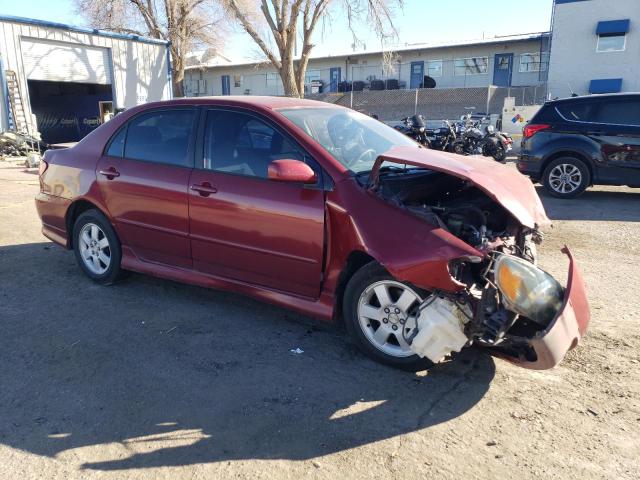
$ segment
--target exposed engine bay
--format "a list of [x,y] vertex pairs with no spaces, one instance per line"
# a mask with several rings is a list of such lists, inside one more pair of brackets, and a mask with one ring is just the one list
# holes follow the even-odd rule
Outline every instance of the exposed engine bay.
[[440,361],[447,355],[472,343],[492,348],[505,356],[532,362],[536,361],[536,354],[530,345],[530,340],[545,331],[562,309],[565,290],[554,278],[536,266],[536,246],[542,239],[540,232],[522,226],[507,210],[470,182],[447,174],[424,169],[409,171],[390,170],[381,174],[375,191],[377,195],[459,238],[480,252],[483,256],[455,259],[448,265],[451,275],[466,286],[463,291],[456,293],[440,291],[427,292],[426,298],[415,313],[414,327],[405,338],[415,353],[434,362]]

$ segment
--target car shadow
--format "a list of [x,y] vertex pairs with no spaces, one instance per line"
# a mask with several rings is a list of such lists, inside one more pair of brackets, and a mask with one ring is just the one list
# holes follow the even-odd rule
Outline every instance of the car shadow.
[[[74,263],[73,255],[48,242],[0,247],[0,289],[3,332],[0,348],[1,371],[0,443],[42,456],[61,458],[68,454],[92,471],[186,465],[242,459],[310,459],[430,427],[451,420],[472,408],[484,397],[496,372],[493,358],[472,348],[427,372],[407,373],[382,366],[363,357],[351,346],[339,328],[325,326],[288,311],[233,294],[193,287],[134,274],[116,286],[102,287],[88,280]],[[304,353],[290,352],[299,347]]]
[[537,185],[536,189],[545,207],[548,217],[553,220],[576,220],[599,221],[640,221],[640,211],[638,207],[640,199],[640,190],[623,187],[613,187],[618,189],[589,189],[576,198],[572,199],[560,199],[553,197],[541,186]]

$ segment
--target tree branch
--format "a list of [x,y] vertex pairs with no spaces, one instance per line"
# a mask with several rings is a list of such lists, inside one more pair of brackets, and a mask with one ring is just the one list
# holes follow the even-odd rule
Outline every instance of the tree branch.
[[280,71],[282,65],[280,61],[269,48],[258,32],[257,32],[248,18],[241,10],[236,0],[228,0],[228,4],[232,11],[247,33],[248,33],[274,66]]

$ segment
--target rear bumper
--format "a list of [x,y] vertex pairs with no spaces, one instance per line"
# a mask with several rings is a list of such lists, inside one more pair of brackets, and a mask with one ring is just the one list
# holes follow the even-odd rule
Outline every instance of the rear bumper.
[[66,214],[72,200],[70,200],[40,192],[36,196],[35,200],[36,208],[42,222],[42,232],[44,236],[66,248],[70,248],[69,237],[66,227]]
[[521,152],[518,156],[516,166],[519,172],[532,178],[537,179],[542,175],[541,169],[542,163],[541,159],[537,157],[529,155],[525,153]]
[[562,250],[568,257],[570,261],[568,279],[563,305],[560,312],[547,328],[528,342],[536,355],[536,361],[527,361],[509,358],[509,360],[525,368],[540,370],[552,368],[561,362],[568,351],[576,347],[588,328],[590,313],[584,283],[581,275],[568,248],[565,246]]

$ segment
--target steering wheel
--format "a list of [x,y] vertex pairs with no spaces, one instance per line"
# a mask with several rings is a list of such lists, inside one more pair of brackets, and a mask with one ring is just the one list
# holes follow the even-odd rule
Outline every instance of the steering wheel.
[[[371,160],[375,160],[376,156],[376,151],[370,148],[365,150],[358,156],[356,160],[350,163],[350,165],[356,164],[357,163],[361,161]],[[370,157],[368,158],[364,158],[368,156]]]

